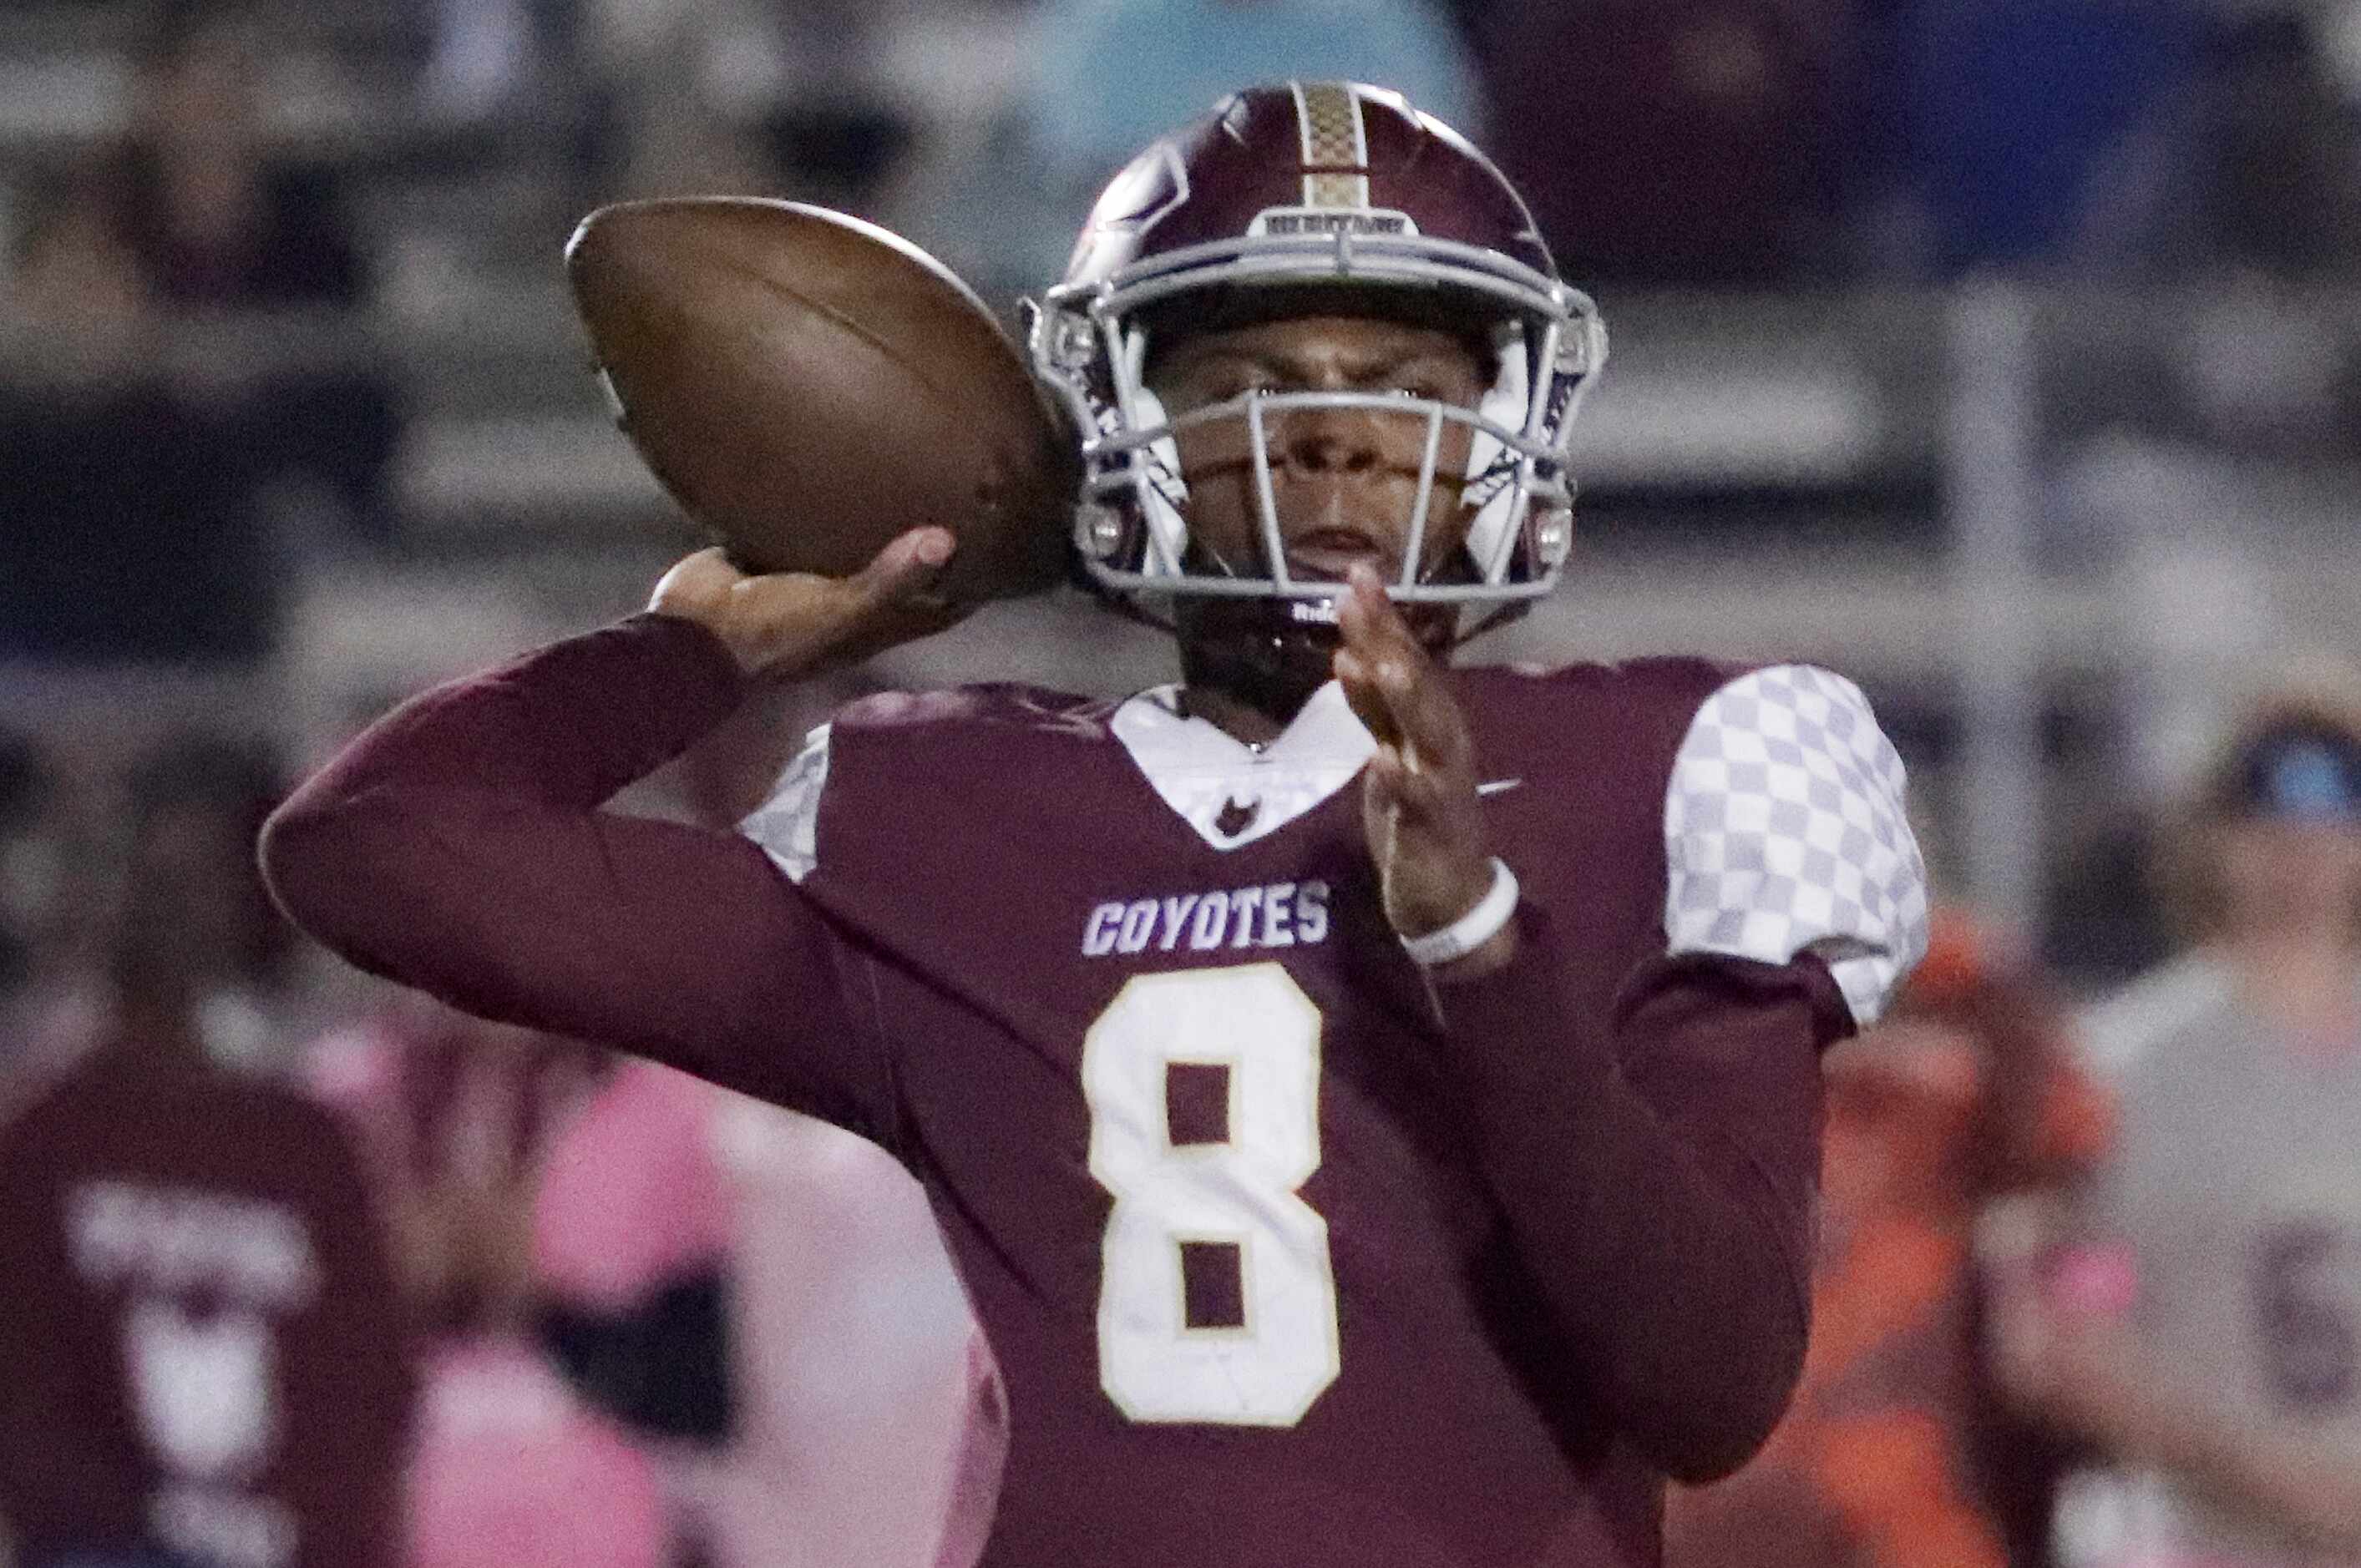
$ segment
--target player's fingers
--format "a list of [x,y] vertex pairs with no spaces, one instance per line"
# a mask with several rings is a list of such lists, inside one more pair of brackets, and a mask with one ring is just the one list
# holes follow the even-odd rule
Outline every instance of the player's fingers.
[[759,584],[774,580],[796,585],[793,615],[829,665],[851,662],[878,649],[924,635],[959,620],[959,613],[928,591],[956,543],[947,530],[924,527],[906,532],[886,544],[859,573],[843,579],[800,576],[754,581]]
[[851,582],[862,609],[877,609],[922,595],[956,548],[956,539],[946,528],[926,527],[908,531],[885,545]]
[[1449,777],[1460,773],[1469,749],[1464,718],[1439,667],[1422,654],[1389,654],[1377,666],[1375,683],[1417,767],[1422,771]]
[[1473,788],[1466,777],[1472,748],[1463,716],[1439,665],[1419,650],[1385,652],[1369,669],[1368,681],[1387,717],[1387,736],[1403,746],[1413,771],[1457,785]]
[[1339,628],[1345,645],[1372,663],[1389,651],[1415,650],[1417,645],[1398,609],[1393,605],[1374,568],[1363,562],[1348,569],[1345,592],[1337,602]]
[[1367,661],[1350,649],[1342,649],[1334,655],[1331,667],[1355,715],[1379,742],[1389,745],[1400,739],[1394,718]]
[[1440,665],[1418,641],[1369,565],[1357,563],[1348,574],[1348,591],[1339,607],[1339,620],[1347,651],[1365,668],[1389,717],[1385,733],[1406,741],[1417,767],[1452,773],[1463,768],[1469,748],[1465,722]]
[[1463,819],[1458,786],[1431,771],[1405,763],[1400,780],[1390,787],[1390,796],[1400,816],[1402,830],[1409,838],[1408,849],[1421,855],[1432,854],[1449,858],[1468,836],[1468,826]]
[[963,620],[976,607],[972,604],[955,604],[928,594],[912,594],[852,619],[807,666],[807,671],[834,668],[854,663],[895,646],[943,631]]
[[1465,826],[1455,814],[1456,786],[1431,770],[1420,767],[1399,747],[1382,744],[1372,755],[1366,773],[1370,803],[1390,814],[1405,840],[1404,849],[1414,856],[1427,853],[1448,854],[1465,836]]
[[[1415,648],[1372,569],[1363,564],[1348,572],[1346,592],[1337,603],[1342,645],[1334,664],[1358,718],[1380,740],[1398,741],[1402,738],[1400,716],[1394,709],[1395,695]],[[1349,681],[1344,672],[1354,672]]]
[[696,552],[675,564],[659,580],[651,597],[651,608],[660,609],[681,604],[708,604],[719,600],[747,577],[730,563],[724,551],[716,546]]

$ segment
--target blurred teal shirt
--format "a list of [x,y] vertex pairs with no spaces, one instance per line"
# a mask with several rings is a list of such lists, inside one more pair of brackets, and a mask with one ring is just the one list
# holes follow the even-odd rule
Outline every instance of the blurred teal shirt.
[[1447,15],[1427,0],[1049,0],[1037,16],[1038,73],[1030,98],[1030,140],[1040,192],[1070,208],[1078,226],[1095,191],[1144,146],[1245,86],[1292,78],[1360,81],[1398,89],[1416,106],[1481,139],[1481,93],[1465,45]]

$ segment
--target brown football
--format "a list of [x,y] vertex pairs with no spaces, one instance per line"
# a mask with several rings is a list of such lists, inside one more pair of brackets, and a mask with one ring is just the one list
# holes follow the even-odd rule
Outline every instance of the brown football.
[[1060,578],[1079,447],[1033,378],[1021,351],[987,307],[941,263],[892,232],[827,209],[768,199],[702,197],[635,202],[603,207],[581,223],[566,251],[571,288],[623,428],[658,480],[742,569],[851,575],[906,529],[939,523],[961,540],[939,588],[955,605],[1037,592]]

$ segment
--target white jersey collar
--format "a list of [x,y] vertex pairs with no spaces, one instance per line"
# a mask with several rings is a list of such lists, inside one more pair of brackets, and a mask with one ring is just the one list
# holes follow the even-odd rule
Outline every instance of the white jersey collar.
[[1140,693],[1118,707],[1111,729],[1156,793],[1209,844],[1224,851],[1253,842],[1316,808],[1356,774],[1375,750],[1376,741],[1352,711],[1340,685],[1332,680],[1318,689],[1280,734],[1260,749],[1249,747],[1208,720],[1180,712],[1178,685],[1166,685]]

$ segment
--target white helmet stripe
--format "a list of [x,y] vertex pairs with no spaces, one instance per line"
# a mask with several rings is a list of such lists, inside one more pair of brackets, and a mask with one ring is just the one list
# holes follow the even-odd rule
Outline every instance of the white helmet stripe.
[[1314,208],[1368,208],[1371,201],[1366,123],[1358,94],[1348,82],[1290,82],[1297,108],[1304,175],[1304,205]]

